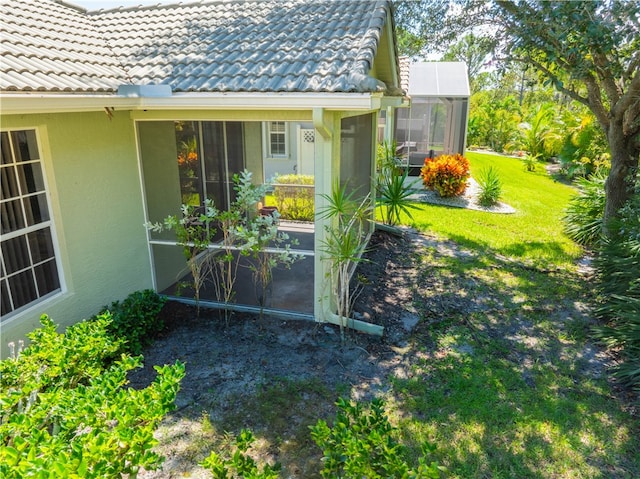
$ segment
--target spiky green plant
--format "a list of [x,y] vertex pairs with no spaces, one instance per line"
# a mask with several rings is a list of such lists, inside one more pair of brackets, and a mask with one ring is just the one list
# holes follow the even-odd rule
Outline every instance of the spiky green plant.
[[581,178],[577,180],[577,184],[579,192],[570,202],[566,210],[563,220],[565,227],[565,231],[568,236],[579,244],[586,246],[593,246],[598,244],[602,238],[602,232],[603,228],[602,219],[604,214],[605,196],[604,186],[606,178],[605,173],[601,171],[588,178]]
[[640,191],[620,210],[620,216],[612,222],[609,229],[610,233],[599,249],[595,264],[598,275],[598,284],[602,300],[596,314],[607,323],[595,329],[595,336],[610,347],[618,351],[622,361],[616,366],[614,373],[618,379],[640,393]]
[[478,178],[478,183],[480,187],[480,192],[478,202],[483,206],[487,207],[495,205],[499,200],[502,194],[502,182],[496,169],[490,166],[480,171]]
[[393,173],[385,175],[380,175],[377,182],[377,191],[376,202],[381,208],[382,219],[384,223],[392,226],[400,223],[402,213],[406,214],[413,221],[410,209],[419,209],[411,200],[411,196],[413,193],[413,188],[407,183],[408,171],[404,171],[400,174]]

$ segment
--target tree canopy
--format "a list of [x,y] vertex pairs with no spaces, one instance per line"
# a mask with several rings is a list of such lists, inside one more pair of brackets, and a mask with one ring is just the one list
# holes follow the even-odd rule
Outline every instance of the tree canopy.
[[559,91],[586,106],[592,111],[606,135],[611,155],[611,170],[606,183],[607,203],[605,209],[605,220],[612,218],[633,193],[637,178],[638,159],[640,150],[640,3],[633,1],[609,0],[581,2],[551,2],[532,0],[498,1],[471,0],[462,2],[441,0],[421,0],[408,2],[395,2],[397,24],[401,39],[400,46],[406,54],[444,49],[468,33],[483,37],[491,45],[494,60],[506,65],[523,64],[534,68]]

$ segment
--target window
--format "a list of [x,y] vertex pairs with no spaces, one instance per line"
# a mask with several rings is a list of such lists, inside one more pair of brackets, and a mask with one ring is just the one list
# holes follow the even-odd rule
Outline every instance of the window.
[[42,163],[40,158],[35,130],[1,132],[0,150],[1,195],[0,199],[1,219],[0,259],[1,319],[5,320],[12,313],[35,302],[48,295],[60,291],[60,283],[52,232],[52,228]]
[[287,131],[285,122],[278,121],[276,122],[269,122],[268,127],[268,135],[269,157],[287,157]]

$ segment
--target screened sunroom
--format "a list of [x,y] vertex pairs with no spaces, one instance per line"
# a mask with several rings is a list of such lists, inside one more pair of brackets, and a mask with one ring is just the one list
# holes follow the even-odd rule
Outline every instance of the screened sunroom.
[[470,91],[466,65],[461,62],[436,62],[410,63],[405,60],[402,64],[403,70],[403,86],[410,98],[410,107],[396,110],[396,121],[395,138],[398,150],[408,166],[411,175],[418,175],[425,158],[446,154],[465,153]]
[[[170,215],[180,214],[181,205],[201,206],[209,198],[218,210],[226,210],[235,200],[234,175],[246,170],[251,171],[253,184],[268,182],[267,194],[255,205],[254,215],[269,214],[268,207],[278,209],[278,230],[287,234],[290,239],[290,250],[300,257],[289,268],[278,266],[274,269],[267,300],[263,300],[252,275],[251,258],[239,256],[241,245],[234,245],[234,255],[239,258],[232,304],[226,304],[214,277],[209,278],[201,288],[199,301],[204,305],[252,311],[262,306],[270,314],[286,317],[318,317],[319,302],[326,274],[320,253],[325,222],[317,217],[322,195],[327,193],[336,179],[357,197],[364,199],[370,193],[374,167],[373,160],[376,113],[369,112],[365,114],[337,114],[329,124],[339,125],[339,129],[326,137],[322,136],[322,118],[319,130],[312,121],[284,121],[266,117],[264,121],[183,120],[165,121],[137,121],[137,128],[148,221],[158,222]],[[174,231],[149,231],[149,241],[157,291],[187,301],[194,298],[193,279]],[[289,176],[304,176],[307,180],[304,185],[278,184],[281,171]],[[290,206],[281,199],[283,194],[300,208],[306,208],[307,216],[292,214]],[[268,249],[274,256],[283,248],[282,244]],[[210,250],[223,247],[214,241]],[[333,153],[339,146],[339,155]]]

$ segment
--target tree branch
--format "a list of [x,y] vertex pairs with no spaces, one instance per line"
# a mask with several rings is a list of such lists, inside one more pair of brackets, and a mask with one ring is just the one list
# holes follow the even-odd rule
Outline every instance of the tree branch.
[[589,107],[590,105],[588,97],[581,96],[577,91],[568,88],[563,85],[559,77],[555,74],[547,67],[540,62],[530,57],[528,58],[511,57],[510,60],[526,64],[532,65],[550,79],[558,90],[566,94],[575,100]]
[[635,103],[637,104],[640,100],[640,73],[636,73],[636,74],[631,81],[627,90],[624,95],[620,97],[619,101],[612,105],[611,109],[612,111],[612,115],[615,116],[622,114],[628,109]]
[[602,102],[602,93],[596,79],[593,75],[587,75],[583,81],[587,89],[589,106],[607,135],[608,135],[611,116],[611,112],[606,110]]
[[592,52],[592,55],[597,74],[607,94],[609,101],[612,106],[619,101],[621,92],[617,85],[616,85],[614,76],[609,68],[610,61],[603,52]]

